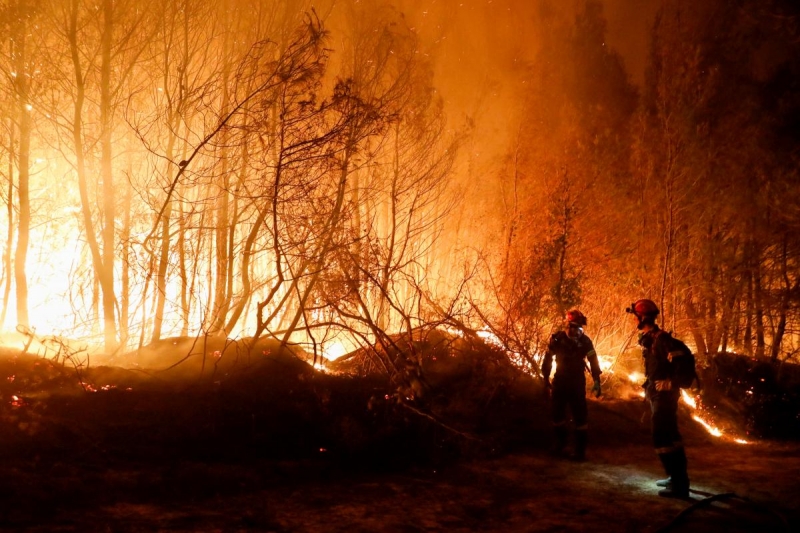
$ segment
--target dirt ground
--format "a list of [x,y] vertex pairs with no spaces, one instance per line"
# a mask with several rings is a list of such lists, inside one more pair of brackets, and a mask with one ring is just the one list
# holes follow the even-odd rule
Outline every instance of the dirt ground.
[[[694,532],[797,531],[800,524],[800,444],[763,442],[741,445],[715,439],[687,417],[682,419],[693,485],[691,502],[659,498],[653,481],[663,474],[647,440],[646,409],[642,402],[592,401],[590,407],[592,446],[586,463],[551,458],[536,441],[496,455],[425,466],[393,465],[389,456],[384,467],[361,468],[356,457],[347,461],[331,460],[322,450],[317,458],[272,461],[267,458],[181,460],[180,450],[170,450],[162,460],[109,458],[87,444],[84,454],[71,449],[68,457],[51,453],[0,458],[0,527],[3,531],[194,532],[352,532],[493,531]],[[701,502],[712,495],[729,495],[704,507]]]

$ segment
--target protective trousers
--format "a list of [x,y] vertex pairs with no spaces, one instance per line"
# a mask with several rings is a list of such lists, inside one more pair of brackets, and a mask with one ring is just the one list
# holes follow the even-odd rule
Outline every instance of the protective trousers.
[[652,421],[652,433],[654,448],[669,478],[669,484],[667,489],[658,493],[663,496],[687,496],[689,491],[689,480],[687,470],[687,461],[681,435],[678,429],[677,414],[679,390],[659,391],[650,388],[647,393],[651,403]]
[[566,379],[562,376],[555,376],[553,384],[551,406],[552,418],[556,441],[554,448],[557,453],[562,452],[566,443],[568,432],[568,422],[567,409],[571,413],[575,426],[575,459],[584,460],[588,436],[587,431],[588,427],[587,422],[588,412],[585,394],[585,378],[582,374],[578,376]]

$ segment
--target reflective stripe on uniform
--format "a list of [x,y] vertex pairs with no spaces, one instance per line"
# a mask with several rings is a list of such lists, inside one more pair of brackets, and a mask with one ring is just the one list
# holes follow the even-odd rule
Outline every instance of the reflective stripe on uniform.
[[657,391],[667,391],[672,390],[672,384],[671,380],[655,380],[654,384],[656,392]]
[[667,357],[670,362],[672,362],[674,357],[680,357],[685,355],[684,352],[680,351],[671,351],[673,352],[669,352]]

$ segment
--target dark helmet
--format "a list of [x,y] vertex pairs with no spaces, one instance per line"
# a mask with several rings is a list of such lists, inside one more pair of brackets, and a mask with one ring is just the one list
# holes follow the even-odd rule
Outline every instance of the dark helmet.
[[645,324],[653,324],[656,317],[661,313],[658,307],[652,300],[646,299],[639,299],[626,309],[627,314],[628,313],[634,314],[637,318],[639,322],[638,329],[642,329]]
[[580,310],[574,309],[566,312],[566,321],[571,324],[574,324],[580,327],[583,327],[587,325],[587,320],[584,314]]

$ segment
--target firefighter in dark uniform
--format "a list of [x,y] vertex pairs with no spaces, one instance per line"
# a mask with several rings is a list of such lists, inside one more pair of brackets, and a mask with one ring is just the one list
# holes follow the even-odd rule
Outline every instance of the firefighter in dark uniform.
[[[552,389],[551,403],[555,442],[552,451],[558,455],[563,455],[569,431],[568,427],[567,408],[569,407],[575,426],[574,440],[575,444],[573,460],[584,461],[587,442],[587,413],[585,369],[587,358],[594,381],[592,390],[598,398],[602,392],[599,379],[601,372],[592,340],[582,332],[587,323],[586,317],[578,310],[571,310],[566,315],[565,329],[554,334],[549,343],[542,368],[546,389]],[[554,356],[556,361],[556,369],[552,387],[549,380]]]
[[626,311],[634,315],[637,321],[637,328],[642,332],[639,341],[643,354],[646,380],[644,385],[646,397],[650,401],[653,444],[668,477],[655,483],[663,489],[657,494],[664,497],[685,498],[689,497],[689,480],[687,472],[687,461],[681,435],[678,429],[677,411],[680,389],[672,383],[672,372],[670,357],[669,335],[661,335],[661,330],[655,321],[660,312],[653,300],[641,299],[631,305]]

